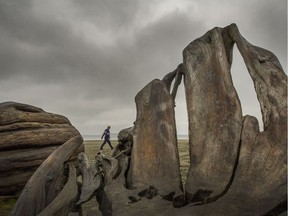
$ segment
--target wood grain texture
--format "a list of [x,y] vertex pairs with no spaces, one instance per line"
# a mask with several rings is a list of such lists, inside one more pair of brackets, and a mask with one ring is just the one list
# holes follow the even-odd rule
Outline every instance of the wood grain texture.
[[54,151],[41,165],[35,172],[29,180],[22,191],[19,198],[16,203],[12,211],[11,215],[15,216],[18,215],[24,216],[27,215],[37,215],[42,211],[52,202],[62,189],[63,183],[64,182],[63,169],[64,162],[68,160],[71,155],[82,145],[83,141],[82,137],[78,136],[72,138],[66,142]]
[[[82,195],[77,204],[84,202],[92,197],[96,188],[96,197],[103,215],[111,216],[142,215],[172,216],[177,215],[189,216],[282,215],[287,214],[287,77],[275,55],[269,51],[250,44],[240,33],[236,25],[233,24],[224,28],[214,28],[187,46],[183,52],[183,63],[174,71],[166,75],[163,80],[154,79],[135,96],[137,115],[134,127],[122,130],[118,135],[119,143],[110,158],[100,154],[96,156],[95,167],[89,165],[85,153],[79,156],[83,179]],[[77,200],[74,166],[70,166],[69,179],[64,187],[63,163],[71,158],[72,154],[83,149],[81,136],[76,136],[57,148],[37,170],[29,180],[13,210],[12,215],[36,215],[44,210],[45,215],[66,215]],[[258,120],[252,116],[242,116],[241,106],[230,73],[234,43],[238,47],[253,81],[262,112],[264,130],[260,132]],[[186,181],[186,188],[183,194],[177,145],[174,106],[174,100],[183,75],[184,81],[188,113],[190,166]],[[26,149],[27,157],[22,157],[25,162],[24,168],[30,169],[55,147],[40,144]],[[12,119],[10,125],[0,125],[0,134],[13,129],[21,134],[20,128],[32,130],[46,129],[52,126],[53,130],[58,130],[60,124],[49,120],[48,126],[41,126],[42,122],[19,124]],[[11,150],[10,156],[0,152],[0,162],[12,163],[9,172],[13,173],[14,168],[22,167],[19,161],[21,157],[17,151]],[[29,118],[42,111],[41,109],[20,104],[17,109],[31,114]],[[44,150],[40,153],[31,150],[40,146]],[[19,176],[25,177],[26,172],[19,172]],[[96,174],[96,170],[101,170],[101,176]],[[173,80],[175,84],[170,94]],[[3,107],[11,106],[10,102]],[[0,168],[4,170],[5,163]]]
[[131,157],[131,166],[128,174],[129,178],[128,182],[130,187],[134,187],[145,188],[151,185],[155,186],[161,194],[165,195],[172,192],[176,192],[178,193],[182,191],[182,184],[180,174],[180,166],[177,146],[176,131],[174,108],[174,102],[171,96],[163,82],[156,79],[151,82],[140,91],[135,98],[137,109],[137,118],[133,130],[133,145]]
[[[170,73],[161,82],[155,79],[136,95],[137,116],[133,131],[133,140],[132,155],[130,163],[127,167],[129,171],[127,177],[123,174],[109,184],[103,186],[102,195],[98,197],[102,211],[106,215],[148,215],[167,216],[174,215],[193,216],[203,215],[207,216],[264,215],[287,215],[287,77],[275,55],[269,51],[252,45],[241,35],[236,25],[233,24],[224,28],[214,28],[187,46],[184,51],[183,71],[189,121],[190,169],[187,177],[185,194],[187,205],[174,207],[177,200],[159,193],[151,199],[140,197],[141,191],[139,186],[154,186],[161,188],[159,178],[164,187],[169,183],[171,178],[179,179],[176,153],[169,143],[174,143],[174,129],[168,133],[164,133],[158,128],[165,122],[167,127],[174,127],[174,121],[168,118],[174,115],[170,100],[171,96],[169,92],[174,78],[176,89],[180,79],[176,77],[177,70]],[[254,84],[263,117],[264,130],[260,132],[258,120],[252,116],[242,116],[241,106],[231,78],[230,69],[232,62],[232,48],[235,43],[240,51]],[[135,187],[127,189],[123,186],[127,181]],[[167,112],[160,112],[162,107],[166,107]],[[162,166],[163,161],[168,164]],[[122,179],[126,177],[126,182]],[[164,151],[168,149],[173,151]]]
[[74,208],[76,201],[77,200],[79,196],[78,192],[78,188],[76,180],[76,169],[72,163],[68,163],[69,169],[69,175],[67,183],[65,184],[63,188],[53,201],[48,205],[46,207],[38,216],[61,216],[68,215]]
[[186,188],[186,197],[193,202],[201,201],[205,202],[206,199],[218,196],[225,190],[230,182],[236,160],[237,152],[240,140],[242,125],[242,116],[241,105],[236,91],[233,85],[230,69],[231,50],[233,46],[230,40],[226,41],[226,32],[224,29],[214,28],[201,37],[189,44],[183,51],[184,64],[187,69],[185,75],[185,89],[188,113],[189,131],[190,160],[191,164],[187,175]]
[[88,160],[88,159],[85,153],[80,153],[78,156],[78,161],[80,165],[80,169],[82,177],[82,181],[81,194],[79,200],[77,201],[77,205],[79,205],[91,199],[92,196],[95,195],[96,190],[98,189],[103,182],[102,177],[102,173],[97,170],[94,164],[90,166]]

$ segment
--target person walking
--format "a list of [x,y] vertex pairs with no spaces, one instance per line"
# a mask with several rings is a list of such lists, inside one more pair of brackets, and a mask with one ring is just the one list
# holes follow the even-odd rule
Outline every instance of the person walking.
[[112,150],[113,150],[113,146],[111,145],[110,136],[110,130],[111,126],[108,126],[104,131],[101,137],[102,140],[104,136],[104,140],[100,148],[100,152],[101,151],[103,150],[103,146],[107,143],[108,143],[111,149]]

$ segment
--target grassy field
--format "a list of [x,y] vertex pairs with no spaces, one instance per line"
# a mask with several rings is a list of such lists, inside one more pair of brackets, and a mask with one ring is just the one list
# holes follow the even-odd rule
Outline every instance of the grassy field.
[[6,197],[4,198],[0,197],[0,216],[8,216],[10,212],[12,209],[12,208],[15,204],[17,200],[17,198],[15,197]]
[[[186,177],[190,162],[189,155],[188,141],[186,140],[178,140],[178,147],[180,158],[180,170],[182,178],[182,182],[184,183],[186,179]],[[88,140],[84,141],[85,148],[85,152],[91,164],[95,162],[95,156],[98,152],[103,141],[101,140]],[[2,199],[0,196],[0,216],[8,216],[12,208],[16,201],[16,199],[14,198],[6,199]],[[98,205],[95,199],[91,199],[90,201],[82,205],[82,209],[83,213],[84,216],[91,214],[101,215],[101,214],[98,210]],[[111,152],[111,150],[108,144],[106,144],[103,149],[103,154],[107,156],[110,156]],[[118,142],[116,140],[112,140],[112,146],[116,146]]]
[[[178,147],[180,158],[180,170],[182,178],[182,181],[185,182],[190,162],[189,154],[188,141],[189,140],[178,140]],[[90,162],[93,163],[95,159],[95,156],[99,150],[102,143],[102,140],[90,140],[84,142],[85,147],[85,151],[87,155]],[[111,150],[108,144],[106,144],[103,149],[103,152],[105,156],[110,156],[111,152]],[[116,146],[118,142],[116,140],[112,140],[112,146]]]

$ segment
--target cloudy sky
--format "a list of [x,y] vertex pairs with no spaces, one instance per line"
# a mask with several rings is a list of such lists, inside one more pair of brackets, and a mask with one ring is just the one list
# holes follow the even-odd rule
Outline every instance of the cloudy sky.
[[[173,71],[182,60],[182,51],[193,40],[201,36],[210,29],[216,26],[223,27],[232,23],[236,23],[241,33],[249,42],[274,52],[287,74],[287,0],[146,0],[41,0],[0,0],[0,102],[13,101],[25,103],[40,107],[46,111],[61,114],[69,118],[71,122],[83,135],[90,134],[100,134],[108,124],[112,126],[111,130],[116,133],[121,129],[132,126],[136,117],[135,94],[154,78],[161,78],[169,72]],[[256,116],[261,120],[260,109],[253,89],[252,82],[240,56],[235,48],[232,70],[233,80],[241,101],[244,113]],[[187,116],[185,108],[184,91],[181,87],[176,102],[176,113],[178,133],[183,134],[187,133]]]

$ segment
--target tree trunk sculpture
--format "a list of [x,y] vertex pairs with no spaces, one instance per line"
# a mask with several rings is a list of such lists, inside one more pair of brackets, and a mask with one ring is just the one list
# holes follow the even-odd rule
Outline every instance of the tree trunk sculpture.
[[130,167],[128,175],[128,187],[131,188],[136,187],[144,189],[151,185],[157,187],[160,194],[166,195],[172,192],[178,194],[182,194],[182,186],[180,174],[180,166],[177,145],[176,131],[174,109],[174,103],[171,96],[163,82],[159,80],[154,80],[141,91],[137,95],[135,99],[137,107],[137,117],[133,132],[133,144]]
[[[176,215],[193,216],[277,215],[284,216],[287,212],[287,77],[275,55],[268,51],[252,45],[242,37],[236,25],[233,24],[224,28],[214,28],[188,45],[183,51],[183,63],[178,66],[176,70],[168,74],[161,80],[153,80],[136,95],[137,116],[134,127],[122,130],[118,135],[119,143],[115,148],[110,159],[101,155],[96,155],[96,163],[90,166],[84,153],[78,156],[82,175],[82,191],[77,203],[78,207],[95,195],[103,215],[110,216],[143,215],[172,216]],[[234,44],[238,47],[253,81],[263,116],[264,130],[260,132],[258,120],[252,116],[243,116],[239,99],[231,78],[232,53]],[[189,142],[190,164],[185,191],[182,187],[180,171],[174,110],[174,100],[183,76],[186,96],[189,127]],[[31,182],[43,188],[40,176],[36,177],[41,171],[48,175],[46,166],[49,162],[49,157],[30,179],[14,209],[14,213],[23,208],[26,196],[31,201],[37,197]],[[54,212],[61,212],[51,196],[50,202],[33,202],[26,203],[34,216],[51,203]],[[76,194],[71,192],[70,199],[63,201],[64,216],[68,212],[67,203],[74,204]],[[50,148],[45,148],[46,153],[54,150]],[[70,194],[66,191],[58,194],[61,198],[64,193]],[[27,150],[27,154],[35,154]],[[26,165],[33,164],[33,160]],[[70,167],[72,177],[73,172]]]
[[[154,80],[136,96],[137,117],[133,131],[133,142],[131,162],[128,166],[128,177],[125,173],[107,185],[103,184],[104,195],[98,195],[100,206],[105,215],[205,215],[283,215],[287,210],[286,198],[287,192],[287,158],[287,78],[275,55],[268,51],[250,44],[240,35],[236,24],[223,28],[215,28],[187,46],[183,53],[184,59],[182,64],[174,71],[168,74],[162,81]],[[174,139],[174,129],[163,138],[165,145],[160,145],[164,132],[159,129],[164,122],[169,122],[166,127],[175,128],[175,121],[162,121],[166,115],[158,111],[165,105],[165,110],[170,110],[166,116],[174,116],[173,107],[175,103],[165,102],[169,97],[172,81],[176,79],[171,95],[175,94],[182,74],[184,80],[189,121],[190,167],[186,182],[185,197],[186,206],[176,204],[180,201],[173,194],[164,194],[157,191],[173,178],[177,183],[180,176],[172,175],[173,171],[178,173],[177,160],[177,143]],[[260,133],[257,118],[250,116],[242,116],[241,105],[232,82],[230,71],[232,62],[232,50],[235,43],[240,51],[253,81],[261,108],[264,124],[264,131]],[[141,182],[126,190],[127,179],[129,187],[131,182]],[[172,169],[170,177],[164,173],[169,170],[168,166]],[[172,192],[173,184],[168,189]],[[163,183],[159,187],[158,181]],[[164,160],[166,167],[162,165]]]
[[240,102],[233,85],[230,71],[231,65],[233,43],[227,34],[226,29],[214,28],[203,36],[197,39],[187,46],[183,52],[184,60],[184,65],[187,69],[185,73],[185,88],[187,104],[189,128],[190,168],[188,172],[186,184],[186,197],[193,202],[207,202],[207,199],[215,198],[220,195],[226,190],[230,183],[235,165],[239,147],[242,124],[242,114]]

